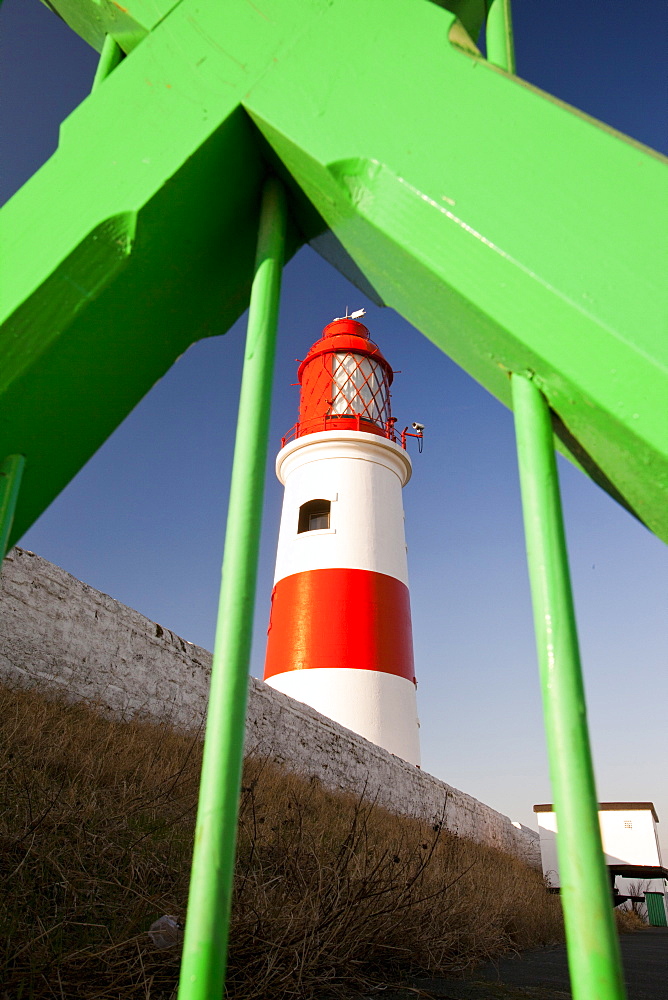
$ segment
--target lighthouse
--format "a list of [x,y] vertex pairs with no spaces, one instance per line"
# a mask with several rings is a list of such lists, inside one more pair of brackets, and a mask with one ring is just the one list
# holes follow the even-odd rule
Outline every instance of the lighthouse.
[[402,490],[413,470],[406,448],[406,437],[422,437],[405,430],[397,436],[389,402],[393,370],[358,318],[362,311],[330,322],[299,366],[300,404],[298,421],[284,440],[276,461],[276,474],[285,488],[275,571],[264,678],[267,683],[418,767],[420,755]]

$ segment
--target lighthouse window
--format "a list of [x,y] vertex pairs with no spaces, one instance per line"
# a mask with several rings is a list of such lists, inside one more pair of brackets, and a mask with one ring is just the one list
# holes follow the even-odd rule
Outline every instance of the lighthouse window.
[[364,416],[373,421],[384,423],[389,416],[387,387],[382,368],[377,362],[367,357],[350,354],[337,353],[333,357],[333,394],[331,414],[338,416]]
[[330,528],[330,514],[331,504],[329,500],[319,499],[315,499],[301,505],[299,510],[298,533],[317,530],[326,529]]

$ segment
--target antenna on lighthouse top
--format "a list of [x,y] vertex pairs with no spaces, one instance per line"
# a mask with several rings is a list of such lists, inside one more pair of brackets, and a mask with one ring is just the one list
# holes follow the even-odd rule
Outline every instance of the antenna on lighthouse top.
[[348,307],[346,307],[346,312],[344,317],[335,317],[332,322],[336,322],[340,319],[348,319],[348,318],[356,320],[361,318],[366,315],[366,310],[363,308],[349,314]]

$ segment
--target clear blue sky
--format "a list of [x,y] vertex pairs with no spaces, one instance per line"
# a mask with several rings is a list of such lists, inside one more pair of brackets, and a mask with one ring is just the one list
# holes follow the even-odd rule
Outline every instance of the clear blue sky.
[[[521,822],[535,826],[532,803],[550,801],[511,414],[393,311],[376,308],[308,248],[301,251],[285,270],[252,670],[261,677],[281,496],[272,466],[281,436],[296,420],[295,358],[302,357],[325,323],[348,307],[368,309],[366,321],[395,370],[394,409],[401,425],[417,419],[427,426],[424,454],[414,457],[414,477],[404,492],[424,768]],[[22,540],[21,544],[195,643],[212,647],[244,328],[242,320],[227,335],[195,344],[154,388]],[[559,459],[600,799],[655,801],[668,846],[668,786],[666,756],[668,556],[665,547],[586,478]],[[518,75],[665,154],[668,141],[665,63],[667,10],[662,0],[634,4],[514,1]],[[55,149],[60,121],[88,94],[97,55],[36,0],[6,0],[0,11],[3,157],[0,197],[4,202]]]

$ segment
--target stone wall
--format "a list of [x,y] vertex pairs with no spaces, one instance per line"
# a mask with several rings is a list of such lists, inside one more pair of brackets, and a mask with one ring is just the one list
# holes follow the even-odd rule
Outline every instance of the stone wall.
[[[33,553],[15,547],[6,558],[0,580],[0,681],[52,691],[70,700],[86,701],[119,718],[145,717],[189,731],[203,725],[212,655],[87,585]],[[362,793],[397,813],[442,822],[455,833],[509,852],[540,868],[539,840],[535,831],[513,825],[509,819],[462,792],[404,762],[302,704],[251,677],[245,752],[265,755],[306,776],[317,776],[327,787]]]

